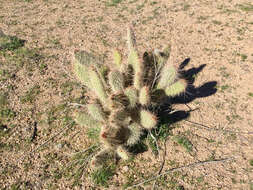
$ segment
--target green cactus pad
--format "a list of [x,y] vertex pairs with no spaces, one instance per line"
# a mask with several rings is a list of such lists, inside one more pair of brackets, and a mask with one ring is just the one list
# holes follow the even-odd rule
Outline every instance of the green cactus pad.
[[165,65],[161,72],[160,78],[157,85],[157,89],[163,89],[167,86],[171,84],[176,80],[177,76],[178,75],[177,70],[174,66],[168,64],[166,65]]
[[143,79],[142,81],[143,75],[142,77],[143,73],[141,72],[136,72],[134,75],[134,83],[133,84],[136,89],[140,90],[143,85]]
[[140,139],[140,137],[142,134],[142,130],[141,126],[137,123],[133,122],[135,123],[132,123],[131,126],[130,124],[128,128],[130,129],[130,135],[127,141],[127,145],[130,146],[135,145],[133,144],[137,144]]
[[95,69],[89,69],[89,73],[90,83],[92,86],[92,91],[93,89],[96,95],[102,103],[106,104],[107,99],[107,95],[103,85],[103,83]]
[[171,49],[171,45],[168,45],[164,47],[163,52],[163,53],[167,59],[170,57]]
[[138,54],[136,48],[136,46],[134,34],[131,28],[128,28],[128,30],[127,41],[129,50],[128,59],[128,64],[132,66],[134,71],[134,84],[133,84],[136,89],[140,89],[142,86],[142,82],[143,68],[144,70],[143,64],[139,59]]
[[150,104],[150,95],[149,88],[146,86],[145,86],[141,88],[139,95],[139,103],[144,106],[146,106]]
[[125,123],[128,116],[129,114],[125,111],[127,110],[121,109],[117,109],[119,110],[113,110],[110,115],[109,117],[109,121],[115,123],[121,124],[121,125]]
[[140,89],[142,86],[142,80],[143,76],[142,78],[143,72],[143,64],[139,59],[137,52],[133,49],[131,50],[130,50],[128,58],[128,64],[131,65],[132,65],[134,71],[133,84],[136,89]]
[[89,128],[94,128],[92,127],[100,128],[102,125],[103,124],[93,119],[89,114],[81,112],[82,113],[75,113],[74,117],[77,124],[82,125],[80,126],[85,126]]
[[154,54],[152,54],[156,57],[155,58],[156,69],[163,68],[163,67],[166,63],[167,62],[170,55],[170,46],[167,46],[162,52],[156,49],[154,50]]
[[100,58],[95,56],[92,54],[85,51],[80,51],[76,50],[74,53],[73,62],[73,70],[78,79],[86,86],[90,88],[92,88],[89,81],[89,68],[92,66],[99,70],[99,68]]
[[122,91],[124,87],[124,78],[121,72],[117,70],[113,70],[115,71],[111,71],[108,76],[109,83],[113,92],[115,92]]
[[187,82],[183,79],[181,79],[171,85],[167,87],[166,87],[165,91],[166,95],[171,97],[176,96],[184,92],[186,88],[187,84]]
[[132,87],[127,87],[129,88],[126,88],[124,92],[127,97],[128,97],[130,104],[129,106],[131,107],[135,107],[136,103],[137,105],[138,100],[138,96],[137,91],[136,89]]
[[78,80],[84,85],[90,88],[91,88],[91,86],[89,80],[89,74],[87,66],[84,65],[79,63],[78,61],[75,61],[73,67],[73,71],[75,74]]
[[128,128],[124,127],[123,127],[115,123],[111,123],[107,126],[103,126],[101,131],[100,134],[100,140],[103,144],[105,146],[109,148],[112,148],[122,144],[126,143],[127,139],[128,139],[130,134],[130,130]]
[[149,111],[145,110],[141,110],[140,113],[140,122],[141,124],[144,128],[149,130],[153,128],[157,125],[157,118],[154,114]]
[[113,61],[117,69],[118,67],[118,70],[121,66],[121,56],[119,52],[120,51],[115,50],[113,53]]
[[122,93],[124,92],[121,92],[112,94],[111,95],[109,98],[108,104],[110,109],[113,110],[119,109],[123,109],[125,107],[129,105],[129,101],[128,97],[124,94]]
[[128,64],[131,65],[132,65],[133,69],[137,71],[140,71],[140,62],[137,52],[133,49],[131,49],[128,56]]
[[127,32],[127,43],[129,51],[136,48],[136,41],[134,33],[131,27],[128,27]]
[[101,59],[100,58],[95,56],[92,54],[85,51],[83,51],[75,50],[74,55],[74,61],[78,61],[77,62],[88,67],[93,65],[98,66],[98,65],[101,61]]
[[116,152],[119,157],[124,160],[126,160],[130,159],[131,155],[127,150],[125,150],[127,149],[122,146],[118,146]]
[[102,107],[98,104],[88,104],[87,107],[88,113],[96,120],[102,122],[106,120],[106,118],[105,114],[102,109]]

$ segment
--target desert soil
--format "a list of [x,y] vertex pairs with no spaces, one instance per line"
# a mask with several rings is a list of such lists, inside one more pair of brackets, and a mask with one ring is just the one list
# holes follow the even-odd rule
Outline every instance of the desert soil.
[[[253,20],[253,3],[249,0],[214,1],[210,0],[179,0],[175,1],[161,0],[72,0],[0,0],[0,28],[5,35],[14,36],[25,41],[24,46],[13,50],[0,49],[0,189],[119,189],[123,188],[136,189],[248,189],[253,190]],[[88,161],[92,152],[79,153],[92,145],[96,142],[86,134],[86,130],[73,122],[72,113],[79,108],[73,103],[86,104],[85,94],[86,90],[75,78],[71,70],[72,55],[75,49],[85,50],[101,57],[104,62],[110,63],[112,49],[119,49],[126,59],[126,29],[129,24],[133,25],[136,34],[138,49],[141,55],[145,52],[171,44],[172,50],[169,61],[191,74],[189,91],[184,94],[183,101],[174,104],[174,109],[190,115],[186,118],[176,118],[178,121],[170,125],[166,140],[158,139],[159,154],[155,155],[150,146],[144,151],[136,155],[133,160],[125,162],[120,160],[115,166],[112,175],[108,174],[105,184],[93,180]],[[134,185],[158,175],[173,168],[178,168],[155,180],[133,187]]]

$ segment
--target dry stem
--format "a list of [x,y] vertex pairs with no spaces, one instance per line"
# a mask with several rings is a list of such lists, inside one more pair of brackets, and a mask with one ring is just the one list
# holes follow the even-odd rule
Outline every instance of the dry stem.
[[202,161],[195,163],[190,164],[185,166],[177,167],[179,168],[174,168],[170,169],[163,173],[146,180],[134,185],[127,188],[128,189],[132,189],[130,188],[136,187],[148,182],[155,180],[164,175],[166,175],[172,172],[178,171],[186,168],[190,168],[203,165],[214,163],[217,163],[229,161],[235,159],[231,157],[230,158],[226,158],[218,160],[214,160]]

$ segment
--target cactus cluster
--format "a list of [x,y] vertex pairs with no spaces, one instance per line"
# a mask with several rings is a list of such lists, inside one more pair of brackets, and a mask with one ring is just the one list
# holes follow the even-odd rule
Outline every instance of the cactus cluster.
[[186,90],[187,81],[179,77],[178,71],[172,64],[167,63],[170,53],[170,46],[165,48],[163,52],[156,50],[150,53],[144,53],[143,58],[139,58],[134,34],[132,29],[128,28],[127,36],[128,54],[127,61],[123,62],[121,55],[118,51],[114,51],[113,56],[113,63],[109,65],[101,65],[98,61],[88,54],[82,51],[76,51],[74,54],[73,67],[73,71],[80,82],[89,89],[89,102],[85,107],[85,111],[81,112],[75,114],[75,121],[79,124],[91,128],[98,128],[100,132],[99,137],[102,148],[93,158],[91,162],[92,166],[97,167],[101,166],[106,158],[116,155],[126,161],[132,155],[128,152],[127,147],[137,144],[144,130],[150,130],[156,127],[158,123],[158,117],[153,109],[162,104],[164,99],[178,95]]

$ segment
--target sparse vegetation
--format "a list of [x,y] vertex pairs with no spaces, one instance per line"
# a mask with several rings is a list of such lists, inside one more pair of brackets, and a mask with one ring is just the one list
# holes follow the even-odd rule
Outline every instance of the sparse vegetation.
[[100,169],[96,170],[91,174],[93,182],[98,185],[102,185],[103,186],[108,187],[108,182],[110,179],[114,174],[115,166],[113,165],[109,165],[111,166],[104,167]]
[[188,152],[191,152],[193,149],[193,145],[192,144],[187,137],[183,136],[175,136],[175,141],[179,144],[183,146]]
[[7,103],[7,94],[1,93],[0,94],[0,107],[2,107],[6,105]]
[[247,55],[243,54],[241,54],[241,60],[244,61],[247,59]]
[[17,38],[16,36],[9,36],[5,35],[0,29],[0,50],[8,50],[12,51],[21,47],[24,46],[25,41]]
[[212,22],[217,25],[221,25],[222,23],[222,22],[215,20],[212,21]]
[[249,91],[248,96],[253,97],[253,93],[251,91],[250,93]]
[[122,2],[124,0],[110,0],[110,2],[105,4],[108,6],[116,6]]
[[227,85],[222,85],[220,88],[221,92],[223,92],[228,89],[230,88],[230,86],[226,84]]
[[40,86],[38,85],[36,85],[34,86],[26,92],[24,96],[22,96],[20,100],[21,100],[22,103],[27,103],[25,102],[33,103],[35,100],[37,96],[40,92]]
[[251,4],[238,4],[239,9],[241,9],[243,11],[248,12],[252,12],[253,10],[253,5]]

